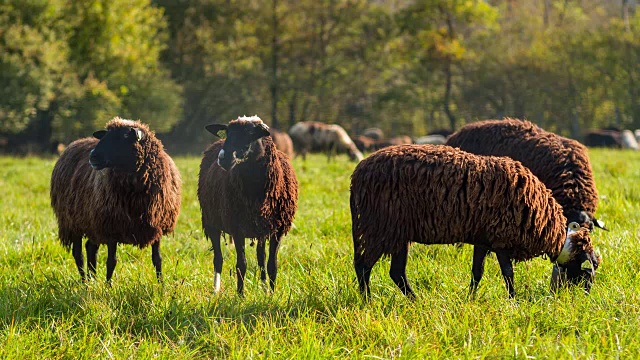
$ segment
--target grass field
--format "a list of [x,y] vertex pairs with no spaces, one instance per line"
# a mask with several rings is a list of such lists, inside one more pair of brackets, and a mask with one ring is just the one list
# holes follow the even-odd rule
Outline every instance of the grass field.
[[550,262],[541,258],[515,265],[516,300],[509,300],[494,255],[488,259],[486,273],[475,300],[467,298],[467,287],[470,279],[471,247],[433,246],[415,245],[411,251],[407,272],[419,299],[414,304],[404,298],[388,276],[389,260],[380,260],[372,275],[372,302],[365,304],[359,296],[352,267],[351,223],[348,202],[349,178],[354,165],[343,158],[330,164],[319,154],[308,159],[305,166],[298,158],[294,163],[301,186],[299,204],[294,230],[283,240],[276,293],[268,296],[259,285],[254,247],[248,247],[249,266],[244,298],[236,297],[234,276],[235,252],[230,244],[222,248],[225,258],[221,294],[213,295],[213,268],[209,242],[203,238],[196,192],[199,157],[177,157],[184,183],[181,215],[174,235],[163,239],[164,284],[157,284],[149,251],[121,245],[112,288],[104,284],[106,252],[102,247],[98,260],[98,280],[82,284],[70,254],[65,251],[56,238],[57,226],[49,204],[49,179],[55,159],[0,157],[0,358],[241,358],[477,358],[482,357],[549,358],[636,358],[640,356],[640,192],[640,153],[593,149],[591,155],[601,199],[598,215],[612,231],[597,231],[592,237],[603,260],[590,296],[576,288],[549,295]]

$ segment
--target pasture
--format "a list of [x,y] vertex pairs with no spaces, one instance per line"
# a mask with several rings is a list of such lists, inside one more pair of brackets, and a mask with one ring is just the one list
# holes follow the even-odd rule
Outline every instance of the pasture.
[[236,296],[233,272],[235,253],[231,244],[223,245],[224,263],[221,294],[213,294],[213,268],[210,244],[203,236],[196,192],[199,157],[176,157],[183,179],[182,211],[174,235],[163,238],[164,284],[157,284],[149,248],[142,250],[128,246],[118,247],[119,260],[111,288],[104,283],[106,248],[99,250],[97,280],[82,284],[71,256],[58,242],[56,222],[49,204],[49,181],[55,158],[0,158],[0,358],[301,358],[478,358],[482,357],[549,358],[635,358],[640,356],[640,189],[640,152],[605,150],[590,150],[601,201],[597,215],[611,230],[594,232],[593,241],[603,260],[589,297],[578,288],[563,290],[554,297],[549,294],[551,263],[541,258],[515,265],[516,299],[509,301],[495,256],[490,257],[476,299],[468,299],[472,247],[416,245],[411,249],[407,271],[419,300],[413,303],[404,298],[388,276],[389,259],[378,262],[372,274],[372,301],[366,304],[360,299],[352,266],[351,222],[348,202],[350,175],[355,165],[344,156],[329,164],[321,154],[293,161],[300,183],[300,198],[294,229],[284,238],[279,256],[280,265],[275,295],[268,295],[261,289],[254,247],[247,247],[248,267],[244,299]]

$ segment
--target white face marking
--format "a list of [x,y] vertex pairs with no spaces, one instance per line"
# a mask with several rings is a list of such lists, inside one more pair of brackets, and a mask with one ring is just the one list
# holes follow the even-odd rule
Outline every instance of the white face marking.
[[214,280],[214,290],[217,294],[220,290],[220,284],[221,282],[220,273],[215,273]]
[[217,163],[220,167],[221,166],[220,161],[220,159],[224,158],[225,154],[224,149],[222,149],[219,151]]
[[557,259],[556,258],[556,262],[560,264],[564,264],[569,261],[571,252],[572,245],[570,239],[570,234],[575,232],[569,229],[567,232],[567,237],[564,244],[562,249]]

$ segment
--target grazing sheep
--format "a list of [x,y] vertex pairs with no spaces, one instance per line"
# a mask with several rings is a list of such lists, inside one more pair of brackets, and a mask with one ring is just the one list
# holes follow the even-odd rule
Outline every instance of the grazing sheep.
[[390,146],[398,145],[411,144],[413,143],[413,140],[408,136],[397,136],[395,137],[378,141],[374,144],[374,148],[377,150]]
[[591,147],[623,148],[623,146],[620,132],[616,130],[589,130],[584,136],[584,145]]
[[373,151],[375,146],[376,140],[364,135],[358,135],[354,137],[353,136],[353,141],[359,151],[364,152],[368,152]]
[[442,145],[446,143],[446,139],[444,136],[440,135],[428,135],[417,138],[414,143],[422,145],[425,144]]
[[628,149],[635,150],[639,150],[639,146],[634,134],[631,130],[626,129],[621,132],[621,140],[623,148]]
[[271,135],[273,141],[277,149],[281,151],[285,154],[292,160],[294,156],[294,150],[293,143],[290,137],[287,133],[271,128],[269,131]]
[[370,128],[368,128],[363,131],[362,135],[374,140],[377,141],[384,139],[384,134],[383,132],[380,128],[374,127]]
[[437,244],[449,244],[463,242],[474,245],[471,291],[475,291],[483,273],[485,256],[491,251],[495,252],[510,296],[514,296],[512,260],[523,261],[545,254],[563,269],[573,283],[585,280],[585,289],[589,291],[599,260],[591,246],[588,230],[572,222],[569,236],[561,208],[549,191],[523,164],[505,157],[478,156],[444,145],[403,145],[386,148],[373,154],[359,164],[352,175],[350,200],[354,249],[354,265],[361,293],[369,295],[369,280],[371,269],[382,255],[391,255],[390,277],[406,296],[416,297],[407,280],[405,270],[410,243]]
[[162,263],[160,252],[161,236],[173,232],[180,209],[181,181],[179,172],[171,158],[165,152],[162,144],[144,123],[116,118],[106,124],[106,130],[95,131],[94,138],[86,138],[74,141],[64,151],[54,166],[51,181],[51,204],[58,221],[60,242],[67,248],[71,248],[81,278],[85,280],[84,262],[82,248],[82,237],[86,236],[87,265],[90,276],[95,276],[97,251],[101,244],[107,244],[108,251],[106,280],[110,281],[116,265],[117,244],[131,244],[142,248],[152,245],[152,261],[155,267],[157,278],[161,281]]
[[637,142],[640,143],[640,129],[636,129],[634,132],[634,136],[635,136]]
[[270,136],[269,129],[257,116],[241,117],[226,124],[212,124],[205,128],[215,136],[220,132],[226,132],[226,140],[220,140],[214,143],[205,151],[200,167],[198,190],[198,197],[202,212],[202,222],[205,235],[211,240],[214,253],[214,265],[215,271],[214,288],[217,293],[220,288],[220,277],[223,261],[220,242],[221,233],[229,234],[234,242],[237,254],[236,273],[238,277],[237,292],[242,295],[246,270],[245,238],[257,239],[257,257],[263,283],[266,282],[265,267],[265,243],[269,239],[269,257],[267,267],[271,290],[275,288],[277,269],[277,254],[282,236],[289,232],[297,208],[298,184],[296,176],[287,156],[277,150]]
[[334,124],[327,124],[316,122],[299,122],[292,126],[288,132],[293,142],[295,151],[300,154],[306,159],[306,152],[325,152],[328,157],[329,162],[334,154],[347,153],[351,160],[361,161],[363,156],[347,133],[341,126]]
[[507,118],[503,120],[493,120],[481,121],[468,124],[448,138],[447,145],[480,155],[506,156],[519,161],[533,172],[551,191],[557,202],[562,206],[567,223],[576,222],[582,225],[586,223],[591,230],[595,226],[604,228],[604,224],[594,217],[599,199],[587,150],[583,145],[576,141],[546,131],[528,121]]

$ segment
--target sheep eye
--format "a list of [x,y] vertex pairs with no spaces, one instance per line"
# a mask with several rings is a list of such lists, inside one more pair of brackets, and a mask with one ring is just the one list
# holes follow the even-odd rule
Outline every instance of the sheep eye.
[[577,231],[580,227],[580,225],[579,224],[575,222],[571,222],[569,225],[569,229],[575,231]]

